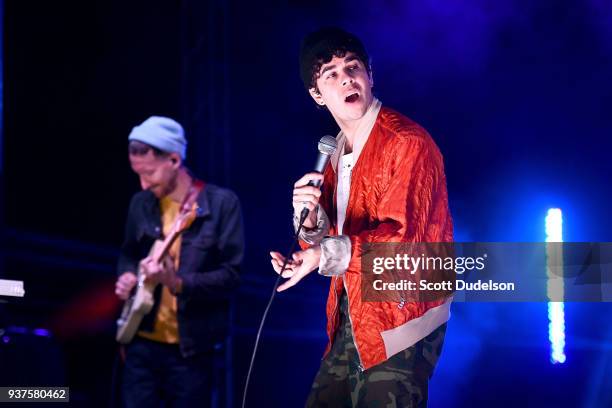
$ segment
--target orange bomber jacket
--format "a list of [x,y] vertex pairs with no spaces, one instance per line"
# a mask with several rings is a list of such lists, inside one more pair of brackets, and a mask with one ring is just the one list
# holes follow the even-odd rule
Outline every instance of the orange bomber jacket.
[[[391,242],[452,242],[453,228],[449,207],[442,155],[429,134],[412,120],[386,107],[381,107],[371,132],[352,171],[350,192],[343,232],[351,240],[351,257],[346,274],[332,278],[326,307],[328,343],[325,354],[329,353],[339,322],[339,300],[344,287],[348,296],[350,320],[362,370],[376,365],[417,342],[448,320],[450,313],[450,299],[427,302],[363,302],[361,294],[361,244],[366,243]],[[330,163],[324,173],[324,185],[320,203],[330,219],[330,236],[337,235],[337,221],[336,196],[337,174]]]

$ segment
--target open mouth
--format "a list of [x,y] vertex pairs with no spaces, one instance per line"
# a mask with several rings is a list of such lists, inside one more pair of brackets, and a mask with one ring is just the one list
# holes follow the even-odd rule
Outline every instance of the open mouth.
[[356,93],[349,94],[349,95],[345,97],[345,102],[350,103],[352,103],[358,100],[359,96],[359,93],[355,92]]

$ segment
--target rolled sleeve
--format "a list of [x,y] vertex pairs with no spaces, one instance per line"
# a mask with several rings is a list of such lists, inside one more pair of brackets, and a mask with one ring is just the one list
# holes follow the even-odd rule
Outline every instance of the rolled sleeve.
[[336,276],[344,274],[348,268],[351,257],[351,241],[349,237],[341,234],[340,236],[328,237],[323,238],[320,244],[321,246],[321,255],[319,265],[319,274],[326,276]]

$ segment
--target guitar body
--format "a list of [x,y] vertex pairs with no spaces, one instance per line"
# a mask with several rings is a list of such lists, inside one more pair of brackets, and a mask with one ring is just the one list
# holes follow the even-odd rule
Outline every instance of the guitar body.
[[[117,330],[116,339],[120,344],[129,344],[137,332],[143,317],[152,310],[154,303],[154,292],[157,285],[146,282],[144,274],[141,266],[139,266],[138,277],[138,282],[135,294],[128,299],[125,303],[120,317],[117,321]],[[158,254],[164,244],[162,240],[156,240],[149,253],[149,256],[154,257]]]

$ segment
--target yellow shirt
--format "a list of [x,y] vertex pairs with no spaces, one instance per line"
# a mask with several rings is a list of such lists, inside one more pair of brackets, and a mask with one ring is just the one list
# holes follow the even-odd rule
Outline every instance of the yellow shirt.
[[[138,331],[138,335],[145,338],[163,343],[178,344],[179,340],[177,314],[177,299],[169,290],[166,286],[163,286],[160,302],[155,321],[153,332]],[[160,210],[164,236],[168,235],[179,212],[181,204],[167,197],[160,199]],[[175,262],[175,269],[178,270],[181,241],[181,235],[175,240],[168,253]]]

